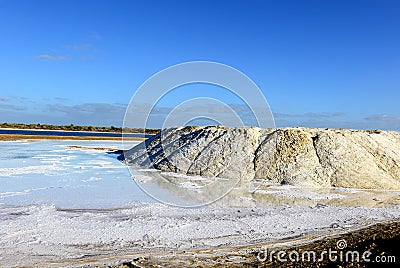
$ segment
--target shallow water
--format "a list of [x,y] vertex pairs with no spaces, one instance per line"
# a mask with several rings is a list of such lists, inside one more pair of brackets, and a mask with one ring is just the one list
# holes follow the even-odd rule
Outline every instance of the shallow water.
[[[138,202],[153,202],[152,198],[143,193],[132,178],[127,167],[118,160],[116,154],[108,154],[106,150],[97,150],[89,148],[100,148],[121,149],[122,143],[115,141],[71,141],[67,140],[59,141],[44,140],[35,142],[13,141],[6,141],[0,142],[0,206],[14,206],[38,204],[54,205],[61,208],[98,208],[121,207]],[[138,142],[132,142],[133,147]]]

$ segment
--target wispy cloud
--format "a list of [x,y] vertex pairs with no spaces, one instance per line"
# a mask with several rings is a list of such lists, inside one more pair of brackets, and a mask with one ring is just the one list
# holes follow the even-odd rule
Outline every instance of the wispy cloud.
[[101,103],[85,103],[77,105],[53,104],[47,105],[47,111],[51,112],[51,114],[58,114],[61,119],[66,123],[71,122],[69,123],[88,125],[86,124],[101,125],[111,125],[118,126],[122,125],[123,120],[126,108],[126,105],[117,104]]
[[8,104],[0,103],[0,109],[5,110],[9,110],[18,111],[25,110],[25,107],[21,106],[14,105],[12,104]]
[[90,43],[85,43],[81,44],[77,44],[69,45],[64,46],[64,48],[71,52],[73,56],[73,57],[78,58],[84,61],[91,60],[93,60],[97,58],[99,53],[100,54],[104,52],[103,51],[94,47],[94,45]]
[[126,105],[117,104],[101,103],[85,103],[83,104],[75,105],[53,104],[49,105],[50,110],[52,111],[56,111],[66,113],[91,113],[95,114],[98,113],[104,116],[104,113],[113,113],[124,112],[126,108]]
[[89,43],[86,43],[82,44],[66,45],[63,47],[69,50],[79,51],[86,50],[91,50],[93,47],[93,45]]
[[[0,102],[0,122],[40,123],[55,124],[70,124],[72,123],[77,125],[120,126],[121,127],[126,107],[127,105],[102,103],[85,103],[77,105],[68,105],[64,103],[52,104],[48,104],[48,101],[54,102],[55,98],[52,98],[45,102],[41,101],[34,104],[34,105],[26,103],[35,102],[35,100],[28,99],[24,100],[19,104],[5,102]],[[19,103],[18,97],[13,98],[9,101],[16,101]],[[59,97],[57,101],[66,100],[65,98]]]
[[46,54],[42,54],[36,57],[38,60],[53,61],[62,61],[66,60],[66,57],[65,56],[57,55]]
[[13,99],[14,100],[18,100],[22,101],[29,100],[29,98],[23,96],[19,96],[13,95],[8,97],[10,97],[9,101],[10,100]]
[[332,112],[334,113],[328,112],[322,112],[318,113],[311,112],[303,114],[305,117],[318,118],[333,118],[345,116],[345,113],[341,112]]
[[400,115],[395,115],[379,114],[375,114],[377,115],[372,115],[365,118],[368,121],[376,121],[387,122],[389,121],[400,122]]
[[69,101],[69,99],[64,97],[54,97],[54,100],[59,101],[66,102],[64,101]]
[[272,114],[275,116],[273,117],[278,118],[285,118],[283,119],[292,118],[298,118],[302,116],[301,114],[291,113],[281,113],[277,112]]
[[0,96],[0,101],[4,102],[9,100],[9,99],[1,97]]
[[400,115],[396,114],[377,114],[366,117],[365,120],[370,124],[376,126],[376,128],[385,129],[395,130],[400,131]]
[[46,53],[41,54],[36,57],[38,60],[47,61],[57,61],[74,60],[78,59],[86,61],[87,60],[92,60],[96,58],[100,54],[105,52],[101,49],[97,48],[95,44],[103,38],[99,34],[94,32],[89,34],[86,38],[80,41],[76,42],[72,42],[69,44],[60,45],[60,47],[46,50]]
[[332,112],[334,113],[328,112],[321,112],[317,113],[313,112],[309,112],[307,113],[300,114],[298,113],[274,113],[274,117],[278,119],[282,119],[299,118],[321,118],[319,119],[328,118],[333,118],[345,116],[345,113],[341,112]]

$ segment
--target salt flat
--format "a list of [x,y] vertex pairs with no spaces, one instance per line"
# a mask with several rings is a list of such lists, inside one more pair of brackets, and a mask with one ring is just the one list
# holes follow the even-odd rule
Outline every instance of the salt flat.
[[[298,238],[314,237],[354,229],[378,222],[400,218],[400,194],[395,191],[374,191],[340,188],[335,189],[261,185],[251,190],[238,186],[226,197],[215,203],[195,208],[174,207],[159,203],[141,191],[134,179],[162,195],[179,200],[186,198],[185,194],[176,194],[166,187],[152,182],[151,174],[162,174],[153,170],[142,170],[132,176],[125,165],[119,162],[114,154],[107,154],[107,148],[120,150],[121,144],[114,141],[40,141],[34,142],[17,141],[13,142],[1,142],[0,152],[0,249],[0,266],[5,267],[20,265],[47,267],[58,266],[82,266],[82,262],[93,265],[112,265],[137,256],[164,254],[185,250],[213,249],[280,242]],[[191,183],[182,184],[184,189],[198,189],[208,179],[197,176],[189,178],[181,175],[161,173],[180,183],[186,181]]]
[[79,265],[80,260],[92,260],[98,263],[107,263],[108,257],[138,254],[146,255],[179,250],[210,249],[222,247],[234,247],[257,244],[274,243],[284,240],[302,237],[331,234],[335,232],[353,229],[376,222],[400,217],[400,208],[376,208],[321,206],[276,206],[260,208],[222,209],[205,208],[197,209],[176,208],[160,204],[141,203],[125,208],[108,210],[104,209],[88,210],[72,210],[58,209],[54,206],[37,205],[2,208],[0,214],[0,246],[2,250],[0,265],[5,266],[12,264],[49,266],[53,263],[58,266],[65,262],[69,265]]

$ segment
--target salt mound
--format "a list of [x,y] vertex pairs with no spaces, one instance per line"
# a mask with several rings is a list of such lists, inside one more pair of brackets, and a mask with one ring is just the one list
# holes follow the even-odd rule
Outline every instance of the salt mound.
[[125,152],[121,159],[129,165],[191,175],[251,180],[256,179],[266,180],[270,183],[330,187],[348,187],[355,188],[400,190],[400,136],[397,132],[375,131],[363,131],[343,129],[317,129],[301,128],[263,129],[252,127],[231,128],[211,126],[209,127],[185,127],[168,129]]

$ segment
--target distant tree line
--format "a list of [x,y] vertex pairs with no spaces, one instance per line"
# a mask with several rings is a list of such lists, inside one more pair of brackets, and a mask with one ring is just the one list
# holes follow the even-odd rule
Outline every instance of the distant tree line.
[[12,123],[0,123],[0,128],[4,128],[27,129],[50,130],[78,131],[84,131],[103,132],[107,132],[122,133],[123,130],[125,134],[126,133],[143,133],[145,132],[149,134],[155,134],[159,132],[159,129],[148,129],[144,130],[143,128],[124,128],[112,126],[108,127],[96,126],[76,126],[72,124],[68,125],[60,125],[38,124],[34,124]]

